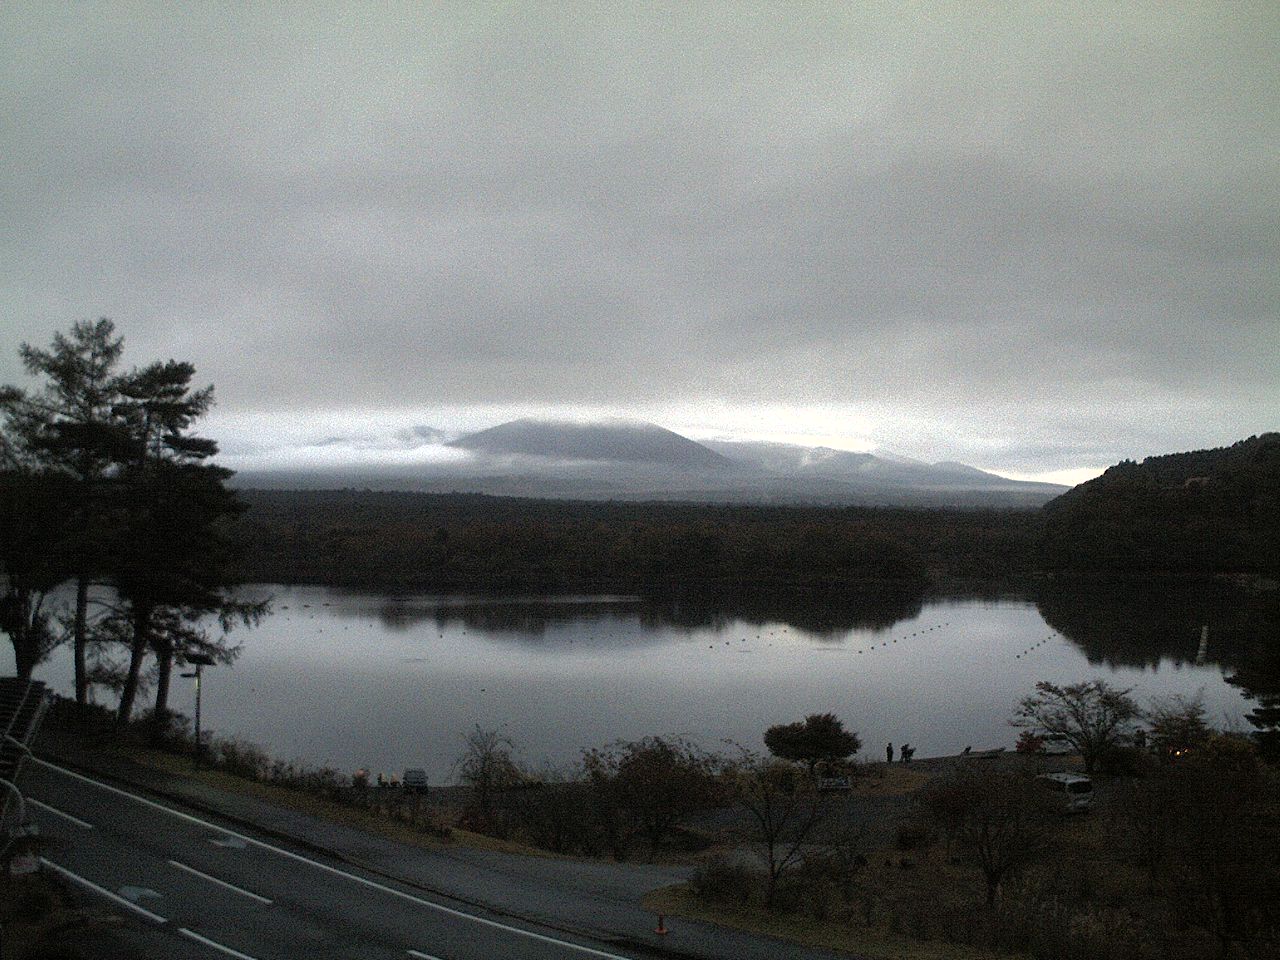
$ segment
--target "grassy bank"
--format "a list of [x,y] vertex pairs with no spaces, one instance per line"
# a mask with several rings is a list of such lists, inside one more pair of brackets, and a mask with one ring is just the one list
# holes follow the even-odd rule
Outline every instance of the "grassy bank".
[[333,772],[293,762],[272,761],[257,747],[236,742],[231,749],[237,759],[229,766],[221,749],[227,742],[215,742],[209,758],[197,763],[191,745],[180,739],[156,745],[142,723],[122,731],[105,716],[93,715],[87,720],[73,719],[65,707],[52,711],[40,734],[39,749],[42,755],[127,780],[131,770],[158,774],[235,795],[248,797],[405,844],[430,849],[453,846],[539,856],[553,856],[541,849],[459,828],[455,823],[460,808],[456,798],[448,795],[416,799],[398,790],[372,788],[363,793],[341,784]]
[[655,890],[644,898],[645,907],[668,918],[683,918],[712,923],[754,934],[772,937],[808,947],[844,952],[868,960],[1026,960],[1028,954],[996,952],[961,945],[918,940],[904,934],[894,932],[885,925],[857,927],[790,914],[765,911],[754,905],[711,904],[701,898],[685,883]]

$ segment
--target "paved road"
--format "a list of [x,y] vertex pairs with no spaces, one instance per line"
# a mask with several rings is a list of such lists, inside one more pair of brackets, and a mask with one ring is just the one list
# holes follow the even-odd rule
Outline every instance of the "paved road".
[[[632,960],[660,956],[696,956],[750,960],[781,957],[828,958],[836,956],[687,921],[672,924],[673,935],[662,939],[652,935],[652,917],[637,904],[637,875],[610,866],[466,851],[426,852],[381,841],[277,809],[256,811],[255,824],[270,812],[291,822],[271,824],[277,838],[185,808],[171,798],[160,801],[120,785],[37,760],[28,766],[23,782],[42,833],[61,840],[46,856],[49,869],[60,871],[89,895],[107,900],[134,919],[130,930],[138,956],[211,959],[222,956],[268,960],[344,957],[443,960]],[[352,842],[371,871],[350,865]],[[345,860],[314,851],[316,846],[344,851]],[[311,846],[279,840],[281,833],[307,840]]]
[[497,958],[630,960],[635,954],[618,952],[529,929],[510,921],[460,909],[397,886],[216,824],[209,820],[53,766],[34,763],[26,779],[34,815],[44,834],[64,840],[46,855],[46,866],[140,920],[163,929],[184,942],[180,955],[217,955],[263,959],[305,956],[311,960],[331,958],[439,958],[443,960],[489,960]]

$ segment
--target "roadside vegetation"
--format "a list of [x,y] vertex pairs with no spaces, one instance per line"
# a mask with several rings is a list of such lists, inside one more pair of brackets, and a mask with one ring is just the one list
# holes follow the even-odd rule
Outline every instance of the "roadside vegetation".
[[104,930],[115,922],[106,912],[78,905],[58,878],[41,873],[13,876],[3,872],[0,876],[0,956],[10,960],[78,960],[85,955],[70,944],[100,939]]
[[[1124,691],[1095,680],[1058,688],[1042,683],[1011,712],[1025,732],[1015,753],[884,764],[850,759],[857,734],[832,715],[818,714],[767,730],[768,756],[732,744],[717,752],[677,738],[652,737],[585,750],[572,770],[530,768],[505,732],[478,728],[461,740],[454,785],[418,794],[391,778],[281,762],[245,743],[212,740],[198,776],[222,787],[237,779],[256,795],[324,816],[411,842],[475,844],[550,855],[695,864],[692,882],[652,893],[646,902],[657,912],[699,917],[871,957],[1170,958],[1184,960],[1280,957],[1280,779],[1247,736],[1212,729],[1199,702],[1169,698],[1141,707]],[[1086,761],[1071,745],[1086,738],[1093,755],[1093,810],[1074,816],[1038,775],[1047,770],[1080,770]],[[152,752],[149,762],[175,773],[193,768],[194,744],[172,717],[163,736],[139,731],[134,750]],[[155,760],[157,742],[169,748],[171,761]]]
[[[876,957],[949,956],[943,946],[1042,958],[1262,958],[1280,956],[1280,781],[1247,737],[1211,730],[1197,702],[1163,701],[1141,710],[1123,693],[1096,681],[1073,689],[1086,704],[1083,725],[1120,704],[1129,719],[1099,738],[1094,809],[1069,817],[1061,795],[1047,790],[1038,772],[1062,768],[1067,758],[1045,756],[1045,745],[1066,743],[1043,726],[1024,740],[1024,751],[1002,759],[961,758],[935,767],[897,823],[887,845],[839,828],[815,829],[814,822],[830,816],[839,824],[838,804],[814,790],[801,764],[791,763],[791,780],[778,768],[760,770],[773,779],[771,809],[784,812],[754,820],[757,855],[744,846],[705,858],[691,884],[651,896],[652,908],[796,936],[807,942]],[[788,860],[785,852],[799,846],[804,855]]]

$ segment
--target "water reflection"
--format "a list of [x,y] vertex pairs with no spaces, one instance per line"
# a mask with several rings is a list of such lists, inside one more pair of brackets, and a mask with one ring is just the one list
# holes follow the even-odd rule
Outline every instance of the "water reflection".
[[[1274,597],[1246,596],[1216,585],[1188,584],[1173,588],[1142,585],[1127,587],[1088,585],[1050,585],[1040,591],[1035,603],[1043,619],[1080,648],[1090,664],[1118,667],[1154,668],[1163,662],[1178,666],[1201,663],[1221,665],[1225,672],[1237,668],[1255,658],[1255,651],[1273,641],[1280,630],[1280,606]],[[1202,654],[1200,647],[1204,627],[1208,627],[1208,642]]]
[[[635,616],[640,604],[638,598],[618,597],[592,597],[557,600],[538,598],[475,598],[459,601],[440,600],[435,598],[393,598],[382,603],[377,612],[380,623],[390,630],[403,633],[427,623],[442,632],[454,626],[492,633],[513,633],[535,640],[545,635],[551,626],[566,623],[602,623]],[[364,611],[353,610],[348,613],[359,618]]]
[[903,586],[899,587],[845,591],[833,594],[769,593],[721,595],[712,597],[690,596],[649,605],[644,612],[653,626],[678,626],[690,629],[719,629],[736,620],[757,627],[778,623],[817,638],[842,639],[850,630],[886,631],[898,623],[919,617],[924,603],[924,591]]
[[1246,719],[1255,729],[1257,740],[1265,755],[1274,760],[1280,760],[1280,634],[1272,632],[1269,642],[1263,640],[1255,647],[1249,660],[1226,679],[1228,683],[1240,689],[1246,699],[1253,702],[1254,706],[1246,715]]
[[[555,627],[571,624],[589,628],[575,631],[575,636],[591,636],[604,645],[617,635],[612,629],[622,623],[637,623],[647,631],[720,631],[737,622],[754,628],[776,623],[817,638],[841,640],[852,630],[883,631],[920,615],[924,602],[924,592],[905,586],[900,589],[859,590],[820,595],[796,592],[694,594],[658,600],[624,596],[468,598],[402,597],[383,600],[377,610],[378,621],[389,630],[403,632],[429,623],[442,633],[456,626],[500,637],[535,643],[545,640]],[[336,606],[338,616],[365,617],[368,610],[358,602]],[[666,642],[656,634],[652,634],[654,642]]]
[[[476,725],[510,730],[528,760],[571,764],[585,747],[655,734],[688,736],[711,748],[725,738],[761,748],[765,728],[815,712],[836,712],[870,744],[910,741],[925,755],[1013,744],[1010,710],[1040,680],[1068,683],[1100,676],[1141,698],[1204,691],[1211,718],[1242,718],[1251,705],[1240,692],[1265,689],[1268,675],[1245,673],[1276,622],[1228,605],[1212,619],[1207,666],[1194,663],[1203,608],[1167,597],[1045,591],[1038,601],[1006,595],[944,599],[907,591],[817,597],[790,595],[683,596],[647,603],[635,597],[488,597],[392,596],[304,587],[259,587],[276,596],[275,613],[243,637],[245,653],[235,666],[205,678],[204,714],[212,730],[262,743],[277,755],[337,764],[341,769],[423,767],[436,779],[447,776],[464,734]],[[62,692],[71,689],[70,658],[62,649],[40,674]],[[192,691],[179,683],[174,706],[187,710]],[[1239,689],[1224,681],[1224,669],[1243,678]]]
[[1273,593],[1251,595],[1217,584],[1187,584],[1175,589],[1150,586],[1101,588],[1097,586],[1057,585],[1042,590],[1036,601],[1042,618],[1081,649],[1090,663],[1111,667],[1155,667],[1164,662],[1178,666],[1207,664],[1219,666],[1226,681],[1254,705],[1243,717],[1254,729],[1265,753],[1280,758],[1280,598]]

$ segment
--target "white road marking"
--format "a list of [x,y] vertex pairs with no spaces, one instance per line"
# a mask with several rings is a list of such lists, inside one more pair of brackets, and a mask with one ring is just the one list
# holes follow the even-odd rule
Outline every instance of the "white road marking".
[[92,824],[33,798],[27,797],[26,802],[46,811],[66,819],[79,826],[85,829],[95,829]]
[[144,899],[162,899],[164,895],[150,888],[134,885],[123,885],[116,890],[119,894],[132,902],[137,903]]
[[435,956],[411,949],[410,948],[407,952],[409,956],[416,958],[419,960],[441,960],[441,958]]
[[239,960],[258,960],[256,958],[219,943],[194,932],[186,928],[179,928],[178,933],[207,946]]
[[186,864],[171,859],[167,862],[174,867],[249,898],[266,905],[273,904],[272,900],[202,872]]
[[168,922],[167,918],[154,913],[119,895],[42,857],[40,862],[73,882],[89,889],[125,908],[138,914],[156,923],[163,924]]
[[204,820],[32,756],[33,762],[112,793],[119,795],[191,823],[240,839],[254,846],[311,866],[316,869],[427,908],[465,920],[605,960],[631,960],[626,957],[551,937],[482,917],[424,899],[386,885],[330,866],[285,849]]

